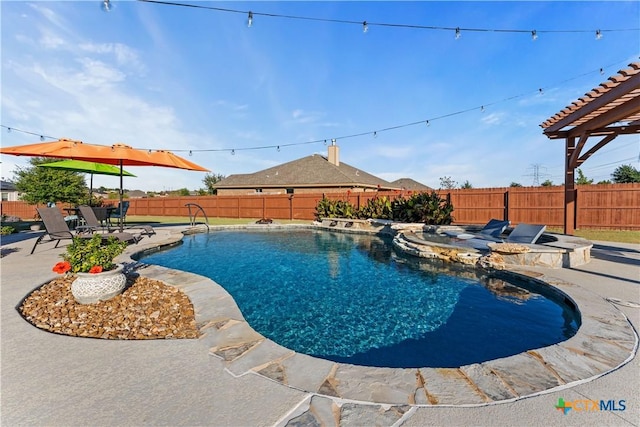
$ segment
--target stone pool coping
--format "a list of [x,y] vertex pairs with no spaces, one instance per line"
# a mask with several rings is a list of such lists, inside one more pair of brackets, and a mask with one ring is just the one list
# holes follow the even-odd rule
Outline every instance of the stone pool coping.
[[[259,375],[286,386],[343,403],[347,402],[393,406],[402,412],[412,406],[455,406],[470,407],[512,402],[523,398],[569,388],[598,378],[624,365],[634,357],[638,347],[638,336],[626,316],[602,297],[575,284],[524,269],[510,270],[506,272],[542,286],[551,286],[576,305],[580,309],[582,324],[575,336],[561,343],[503,358],[456,368],[426,368],[412,369],[367,367],[333,362],[297,353],[281,346],[257,333],[244,319],[233,298],[219,285],[210,279],[194,274],[135,261],[131,256],[178,244],[185,235],[178,231],[165,241],[135,248],[122,259],[143,276],[163,281],[184,291],[194,305],[197,324],[202,335],[199,339],[207,348],[209,354],[221,360],[231,376]],[[284,226],[226,226],[212,227],[213,231],[235,229],[318,228],[310,225]]]
[[[510,251],[500,247],[501,239],[490,240],[477,236],[471,239],[459,240],[447,236],[448,243],[428,239],[430,234],[438,238],[446,237],[444,233],[448,231],[476,234],[480,231],[480,226],[426,225],[422,223],[398,223],[390,220],[376,219],[365,220],[338,218],[322,218],[317,225],[321,229],[350,233],[364,233],[389,235],[394,237],[394,246],[403,251],[412,255],[425,258],[438,258],[472,265],[484,256],[481,262],[495,268],[501,268],[502,264],[521,266],[536,266],[550,268],[573,268],[589,263],[592,243],[582,238],[551,233],[543,233],[538,244],[520,244],[514,245],[524,250]],[[492,257],[486,257],[487,254],[496,254]]]

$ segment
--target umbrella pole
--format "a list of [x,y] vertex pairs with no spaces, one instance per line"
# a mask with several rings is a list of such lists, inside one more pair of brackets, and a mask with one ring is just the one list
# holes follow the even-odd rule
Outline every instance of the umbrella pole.
[[92,187],[93,177],[93,173],[90,173],[90,187],[89,196],[88,205],[91,206],[92,206]]
[[119,205],[120,209],[119,215],[120,227],[120,232],[123,232],[124,227],[123,224],[123,161],[121,158],[119,162],[120,168],[120,201]]

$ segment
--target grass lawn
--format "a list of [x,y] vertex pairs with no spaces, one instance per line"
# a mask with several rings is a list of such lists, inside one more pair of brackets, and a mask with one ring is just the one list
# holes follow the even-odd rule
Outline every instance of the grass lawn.
[[[640,231],[622,230],[596,230],[584,229],[582,230],[576,230],[575,235],[591,241],[605,241],[640,244]],[[563,228],[547,228],[547,231],[555,233],[563,233]]]

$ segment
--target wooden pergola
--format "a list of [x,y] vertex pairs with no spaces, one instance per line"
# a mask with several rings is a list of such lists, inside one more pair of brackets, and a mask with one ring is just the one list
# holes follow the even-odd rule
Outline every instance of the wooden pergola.
[[[549,139],[565,139],[565,181],[564,234],[573,235],[576,227],[576,208],[575,169],[582,165],[590,156],[620,135],[640,133],[640,62],[634,62],[562,110],[542,123],[543,132]],[[591,148],[586,149],[589,138],[600,138]]]

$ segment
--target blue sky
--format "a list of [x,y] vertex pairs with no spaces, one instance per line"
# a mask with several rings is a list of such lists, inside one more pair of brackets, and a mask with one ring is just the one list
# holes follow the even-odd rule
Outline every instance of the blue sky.
[[[183,2],[194,5],[254,12],[253,25],[247,28],[247,14],[128,1],[114,1],[111,12],[102,12],[99,1],[4,1],[0,4],[2,47],[1,125],[30,133],[0,129],[2,146],[40,142],[40,135],[108,145],[119,142],[139,148],[171,150],[222,175],[253,172],[316,153],[327,155],[324,140],[336,139],[341,161],[388,180],[409,177],[437,189],[443,176],[478,187],[501,187],[516,182],[531,186],[536,168],[541,182],[548,178],[558,185],[563,182],[563,141],[546,139],[539,124],[631,62],[640,55],[640,2],[452,2]],[[581,168],[587,177],[604,180],[622,163],[639,167],[640,137],[621,136],[590,158]],[[128,168],[139,178],[125,178],[126,188],[158,191],[203,187],[203,173],[152,167]],[[15,165],[28,165],[28,158],[2,155],[2,177],[12,178]],[[266,16],[262,13],[371,23],[366,34],[361,25]],[[463,28],[457,41],[453,31],[381,26],[377,23]],[[93,186],[117,187],[117,177],[95,177]],[[466,28],[525,32],[470,31]],[[595,31],[601,28],[603,37],[596,41]],[[533,41],[530,31],[535,29],[539,37]]]

